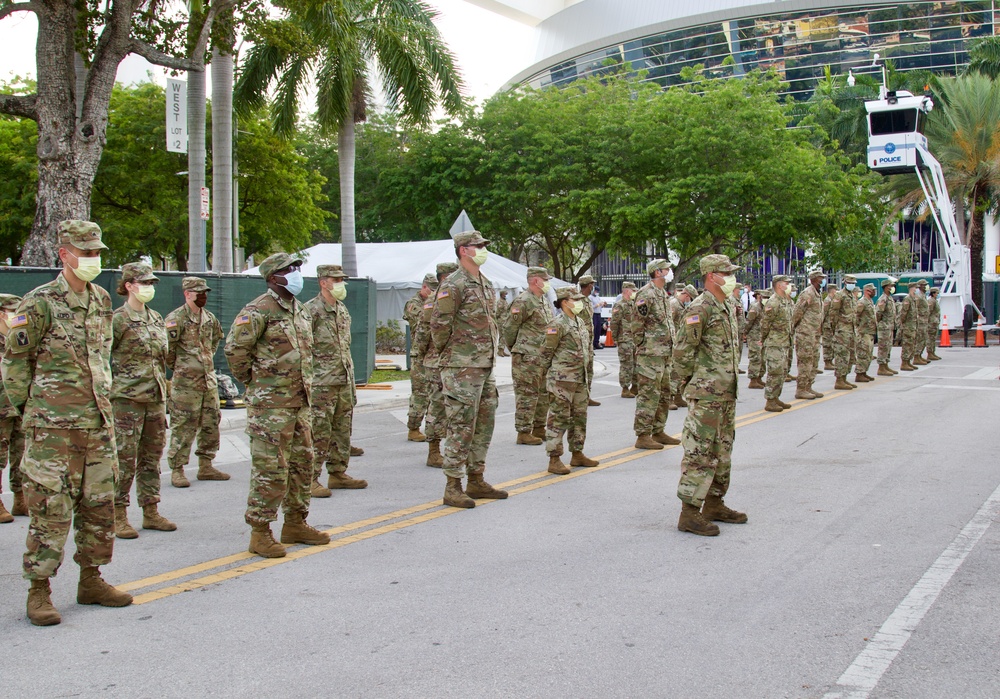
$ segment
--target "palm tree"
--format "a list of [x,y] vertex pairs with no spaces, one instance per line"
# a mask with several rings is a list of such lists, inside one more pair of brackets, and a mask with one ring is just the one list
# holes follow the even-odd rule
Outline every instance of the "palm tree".
[[969,63],[966,70],[967,73],[979,73],[995,80],[1000,76],[1000,36],[990,36],[977,41],[969,48]]
[[433,21],[437,13],[420,0],[310,0],[288,6],[285,18],[266,23],[248,54],[235,89],[235,100],[241,108],[251,110],[264,105],[271,85],[277,88],[270,105],[275,132],[290,138],[295,129],[301,97],[310,78],[315,82],[317,108],[316,119],[322,131],[337,132],[341,195],[341,236],[344,270],[350,277],[357,274],[354,211],[354,124],[365,121],[374,69],[390,106],[410,123],[427,123],[439,104],[449,116],[459,113],[464,106],[463,85],[452,53],[446,48]]

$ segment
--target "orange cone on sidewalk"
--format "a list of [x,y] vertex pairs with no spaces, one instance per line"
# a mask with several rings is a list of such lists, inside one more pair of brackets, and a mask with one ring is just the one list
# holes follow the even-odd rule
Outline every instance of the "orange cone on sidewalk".
[[607,348],[615,346],[610,325],[610,322],[606,332],[605,345],[603,345]]
[[951,347],[949,330],[947,320],[947,316],[945,315],[942,322],[941,332],[939,346],[943,348]]
[[982,328],[983,324],[983,318],[981,315],[977,323],[976,336],[974,347],[986,347],[985,336],[984,332]]

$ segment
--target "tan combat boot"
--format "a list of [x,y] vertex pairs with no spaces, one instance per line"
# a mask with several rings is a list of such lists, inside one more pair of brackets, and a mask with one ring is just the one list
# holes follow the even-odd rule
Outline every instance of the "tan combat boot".
[[544,441],[546,437],[546,428],[543,424],[542,426],[535,426],[532,430],[531,435]]
[[78,586],[77,603],[89,605],[96,604],[108,607],[123,607],[132,604],[134,598],[129,594],[117,589],[103,580],[97,567],[81,567],[80,579]]
[[287,513],[281,531],[280,540],[282,544],[294,544],[299,543],[309,545],[324,545],[330,543],[330,536],[316,529],[307,523],[301,513]]
[[784,409],[780,403],[780,402],[775,399],[767,399],[764,409],[769,412],[782,412]]
[[892,376],[895,374],[886,366],[888,365],[880,364],[877,372],[877,376]]
[[856,387],[847,381],[844,377],[837,376],[835,381],[834,388],[836,390],[850,390]]
[[921,355],[917,355],[911,360],[911,364],[916,366],[920,366],[930,364],[926,359],[923,359]]
[[115,534],[117,538],[124,539],[134,539],[138,538],[139,534],[129,522],[127,516],[127,509],[123,506],[115,506]]
[[14,521],[14,516],[9,512],[7,510],[0,500],[0,523],[9,523]]
[[748,388],[753,389],[765,389],[765,384],[761,381],[759,377],[752,377],[749,383]]
[[15,491],[13,505],[10,513],[15,516],[27,516],[28,514],[25,498],[23,491]]
[[622,388],[621,393],[621,397],[624,398],[635,398],[635,395],[630,392],[628,388]]
[[571,469],[561,461],[560,455],[556,454],[550,456],[547,472],[557,475],[566,475],[571,473]]
[[286,550],[282,545],[275,541],[269,525],[267,524],[253,524],[252,528],[249,548],[248,551],[265,558],[278,558],[286,556]]
[[143,505],[143,519],[142,528],[147,530],[168,531],[176,531],[177,525],[164,517],[159,513],[157,504]]
[[929,351],[927,355],[927,359],[932,361],[941,360],[941,357],[937,355],[935,351]]
[[428,440],[428,454],[426,464],[429,467],[442,468],[444,464],[443,457],[440,451],[440,440]]
[[186,476],[185,476],[183,468],[172,469],[171,476],[171,486],[178,488],[186,488],[190,486],[190,482]]
[[682,503],[682,510],[678,522],[678,530],[692,533],[703,536],[717,536],[720,532],[719,527],[705,519],[700,510],[697,506],[686,503]]
[[516,444],[521,445],[538,445],[542,444],[543,440],[535,436],[529,432],[518,432]]
[[785,379],[785,383],[791,382],[797,380],[797,376],[795,375],[788,374]]
[[629,388],[629,392],[633,394],[634,397],[639,395],[638,394],[639,390],[637,384],[632,384]]
[[916,367],[907,360],[903,360],[900,367],[901,371],[915,371]]
[[823,398],[825,394],[815,391],[814,389],[810,388],[808,389],[811,394],[812,394],[814,398]]
[[894,375],[901,373],[897,370],[893,369],[887,365],[886,364],[886,368]]
[[592,407],[601,405],[601,403],[588,397],[588,406]]
[[27,616],[32,625],[41,626],[58,625],[61,621],[61,616],[52,604],[50,597],[51,591],[48,578],[32,580],[27,599]]
[[673,398],[671,397],[670,401],[668,405],[668,410],[675,411],[673,410],[678,410],[678,407]]
[[688,407],[688,405],[681,394],[677,394],[673,397],[672,402],[674,403],[679,407]]
[[748,522],[748,518],[746,514],[728,508],[724,503],[723,498],[709,494],[706,498],[701,513],[706,520],[740,524]]
[[807,388],[803,386],[799,386],[796,391],[794,398],[801,400],[813,400],[818,397],[812,391]]
[[854,381],[858,383],[864,383],[872,381],[873,379],[867,376],[867,374],[863,372],[859,373],[856,372],[855,376]]
[[328,498],[332,496],[332,491],[321,484],[318,479],[314,479],[310,487],[310,494],[312,498]]
[[350,448],[350,457],[358,457],[364,455],[364,451],[362,448],[351,445]]
[[329,475],[328,480],[327,487],[332,490],[339,489],[363,489],[368,487],[368,481],[361,479],[355,479],[344,472],[336,472]]
[[485,481],[482,474],[469,474],[468,481],[465,491],[468,496],[474,499],[505,499],[509,497],[507,491],[497,489]]
[[782,408],[786,410],[791,408],[793,406],[792,405],[786,402],[780,400],[780,398],[776,398],[775,400]]
[[202,481],[225,481],[229,480],[231,476],[214,468],[210,460],[199,461],[199,466],[197,474],[197,480]]
[[427,438],[419,429],[419,427],[415,428],[408,428],[407,440],[414,442],[425,442]]
[[662,445],[667,446],[680,445],[681,440],[668,435],[665,432],[661,431],[650,436],[656,442]]
[[584,455],[582,451],[573,451],[571,457],[570,466],[579,467],[595,467],[599,465],[599,461],[590,458]]
[[475,507],[475,501],[463,492],[460,478],[447,477],[447,481],[442,504],[454,507],[467,509]]
[[643,449],[658,450],[663,449],[663,445],[654,440],[650,434],[645,434],[639,435],[635,443],[634,448],[639,449]]
[[833,362],[829,360],[825,360],[824,363],[824,370],[831,370],[835,371],[835,366]]

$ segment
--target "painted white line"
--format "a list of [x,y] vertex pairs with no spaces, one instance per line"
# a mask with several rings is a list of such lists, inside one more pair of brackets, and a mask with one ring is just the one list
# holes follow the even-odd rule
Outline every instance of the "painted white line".
[[963,380],[995,380],[1000,378],[1000,369],[991,367],[985,367],[962,377]]
[[917,387],[921,389],[944,389],[967,390],[977,390],[996,391],[1000,391],[1000,386],[996,387],[970,386],[938,384],[928,384]]
[[1000,487],[998,487],[946,549],[923,575],[837,682],[833,690],[824,695],[824,699],[867,699],[944,588],[1000,512]]

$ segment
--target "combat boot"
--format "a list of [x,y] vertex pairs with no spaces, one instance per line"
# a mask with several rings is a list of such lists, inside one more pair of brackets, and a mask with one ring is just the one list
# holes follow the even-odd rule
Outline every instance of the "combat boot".
[[813,400],[818,397],[811,391],[807,388],[803,387],[798,387],[793,398],[801,400]]
[[80,578],[78,586],[77,603],[88,605],[96,604],[108,607],[123,607],[132,604],[134,598],[129,594],[117,589],[103,580],[97,567],[89,566],[81,568]]
[[633,394],[633,396],[638,396],[638,392],[639,390],[637,384],[632,384],[629,388],[629,392]]
[[521,445],[539,445],[543,443],[543,440],[535,436],[529,432],[518,432],[516,444]]
[[429,467],[442,468],[444,464],[443,457],[440,451],[440,440],[428,440],[428,454],[426,464]]
[[584,455],[582,451],[573,451],[571,457],[570,466],[579,467],[595,467],[599,465],[599,461],[590,458]]
[[351,445],[350,448],[350,457],[358,457],[364,455],[365,452],[362,448]]
[[894,374],[888,367],[887,365],[880,364],[877,372],[877,376],[893,376]]
[[442,504],[459,508],[475,508],[475,501],[463,492],[460,478],[447,477],[447,481]]
[[550,455],[547,472],[557,475],[566,475],[571,473],[571,469],[561,461],[560,455]]
[[787,374],[785,379],[785,383],[791,382],[797,380],[797,376],[789,374]]
[[814,398],[823,398],[825,394],[815,391],[812,387],[807,390],[812,394]]
[[159,513],[157,504],[143,505],[143,519],[142,528],[147,530],[168,531],[176,531],[177,525],[164,517]]
[[544,440],[546,437],[546,428],[543,424],[543,426],[535,426],[532,430],[531,434],[535,437]]
[[327,486],[330,490],[338,489],[362,489],[367,488],[368,484],[366,480],[360,479],[355,479],[343,472],[334,472],[329,475]]
[[214,468],[210,460],[200,460],[197,475],[197,480],[202,481],[225,481],[229,480],[231,476]]
[[13,505],[10,513],[15,516],[28,516],[28,510],[26,504],[25,497],[22,491],[15,491]]
[[634,448],[639,449],[659,450],[663,449],[663,445],[654,440],[650,434],[638,435]]
[[117,538],[124,539],[134,539],[138,538],[139,534],[129,522],[127,516],[127,511],[125,506],[115,506],[115,534]]
[[50,597],[51,591],[48,578],[32,580],[27,599],[27,616],[32,625],[41,626],[58,625],[61,621],[61,616],[52,604]]
[[676,394],[673,398],[673,402],[679,407],[688,407],[687,403],[684,399],[681,394]]
[[780,400],[780,398],[776,398],[775,400],[782,408],[786,410],[791,408],[793,406],[790,404]]
[[330,536],[316,529],[307,523],[301,513],[287,513],[285,517],[280,536],[281,544],[294,544],[299,543],[309,545],[324,545],[330,543]]
[[769,412],[782,412],[784,409],[780,403],[780,402],[775,399],[767,399],[764,409]]
[[674,401],[672,397],[668,405],[668,410],[673,411],[677,410],[678,408],[677,404]]
[[9,523],[14,521],[14,516],[9,512],[7,510],[0,500],[0,523]]
[[310,487],[310,494],[312,498],[328,498],[332,496],[332,491],[321,484],[318,479],[314,479]]
[[848,383],[845,378],[841,377],[837,377],[834,386],[834,390],[850,390],[856,387],[852,384]]
[[835,366],[833,362],[829,360],[825,360],[824,363],[824,370],[830,370],[835,371]]
[[651,438],[656,442],[662,445],[667,446],[679,445],[682,442],[678,439],[668,435],[665,432],[661,431],[652,435]]
[[249,552],[265,558],[276,558],[285,557],[287,553],[285,547],[274,540],[269,524],[253,524],[252,528],[249,548]]
[[748,388],[753,389],[765,389],[765,384],[761,381],[759,377],[752,377],[749,383]]
[[914,359],[910,360],[912,365],[919,366],[930,364],[927,360],[922,358],[922,356],[918,355]]
[[468,481],[465,492],[470,498],[497,499],[505,499],[509,497],[507,491],[497,489],[485,481],[482,474],[469,474]]
[[635,395],[631,393],[627,387],[626,388],[622,388],[621,393],[621,397],[624,398],[635,398]]
[[408,427],[407,441],[422,442],[426,441],[426,437],[420,430],[420,423],[414,420],[410,420]]
[[601,403],[592,399],[592,398],[588,397],[588,406],[592,407],[601,405]]
[[900,367],[901,371],[915,371],[916,367],[912,365],[909,361],[903,360]]
[[718,526],[705,519],[700,510],[697,506],[686,503],[682,503],[682,509],[677,526],[678,530],[692,533],[703,536],[716,536],[721,532]]
[[190,482],[186,476],[185,476],[183,468],[172,469],[171,476],[171,486],[179,488],[186,488],[190,486]]
[[941,357],[937,355],[934,351],[929,351],[927,355],[927,359],[932,361],[941,360]]
[[746,514],[728,508],[721,497],[709,494],[706,498],[702,510],[702,515],[706,520],[740,524],[748,522],[748,518]]
[[851,382],[847,380],[847,378],[845,375],[844,379],[845,383],[853,389],[858,387],[857,384]]
[[864,383],[872,381],[873,379],[867,376],[865,372],[859,373],[856,372],[855,376],[854,381],[860,383]]

